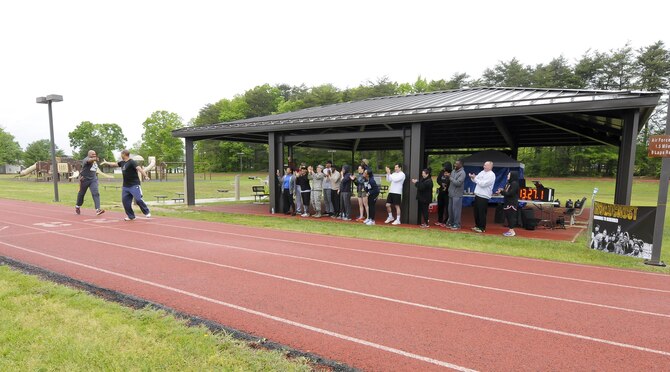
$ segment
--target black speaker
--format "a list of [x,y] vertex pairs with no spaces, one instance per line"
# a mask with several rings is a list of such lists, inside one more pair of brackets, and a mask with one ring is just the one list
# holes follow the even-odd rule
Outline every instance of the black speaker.
[[539,219],[535,218],[533,209],[523,209],[522,212],[522,219],[523,227],[527,230],[535,230],[539,221]]

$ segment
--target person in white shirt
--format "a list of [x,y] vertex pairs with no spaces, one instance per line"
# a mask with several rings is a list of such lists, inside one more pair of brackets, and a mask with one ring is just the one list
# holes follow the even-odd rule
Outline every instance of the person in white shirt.
[[[406,177],[402,170],[402,166],[399,164],[394,164],[394,171],[392,174],[389,167],[386,167],[386,177],[388,182],[390,182],[389,193],[387,198],[386,205],[388,216],[385,222],[386,224],[391,223],[394,225],[401,225],[401,206],[403,186]],[[395,206],[396,212],[396,218],[394,219],[392,211],[392,206]]]
[[496,179],[495,174],[492,170],[494,162],[488,161],[484,163],[483,170],[478,174],[470,173],[469,176],[476,185],[474,192],[475,196],[474,202],[473,204],[474,208],[475,226],[472,230],[479,233],[483,233],[486,229],[488,202],[491,197],[494,184]]

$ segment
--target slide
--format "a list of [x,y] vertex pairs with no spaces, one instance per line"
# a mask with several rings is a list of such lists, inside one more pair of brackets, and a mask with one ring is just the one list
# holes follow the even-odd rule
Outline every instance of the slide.
[[149,156],[149,164],[145,167],[144,168],[145,172],[147,172],[147,173],[154,169],[156,165],[156,160],[155,156]]
[[19,177],[22,177],[26,176],[35,171],[36,167],[37,167],[37,163],[36,163],[31,166],[27,168],[20,172],[21,173],[17,176]]

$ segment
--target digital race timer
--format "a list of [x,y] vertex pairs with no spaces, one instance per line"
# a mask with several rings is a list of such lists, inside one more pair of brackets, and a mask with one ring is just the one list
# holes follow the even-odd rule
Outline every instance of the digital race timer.
[[519,191],[519,200],[540,201],[544,201],[546,202],[553,201],[554,192],[554,188],[539,188],[521,187]]

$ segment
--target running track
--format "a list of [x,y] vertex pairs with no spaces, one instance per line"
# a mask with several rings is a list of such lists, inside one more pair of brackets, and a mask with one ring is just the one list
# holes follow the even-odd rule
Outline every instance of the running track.
[[161,218],[123,222],[121,214],[109,212],[96,218],[90,209],[77,217],[70,208],[0,199],[0,254],[106,288],[137,296],[305,351],[333,359],[364,370],[521,370],[670,370],[670,276],[452,250],[272,230],[223,224]]

